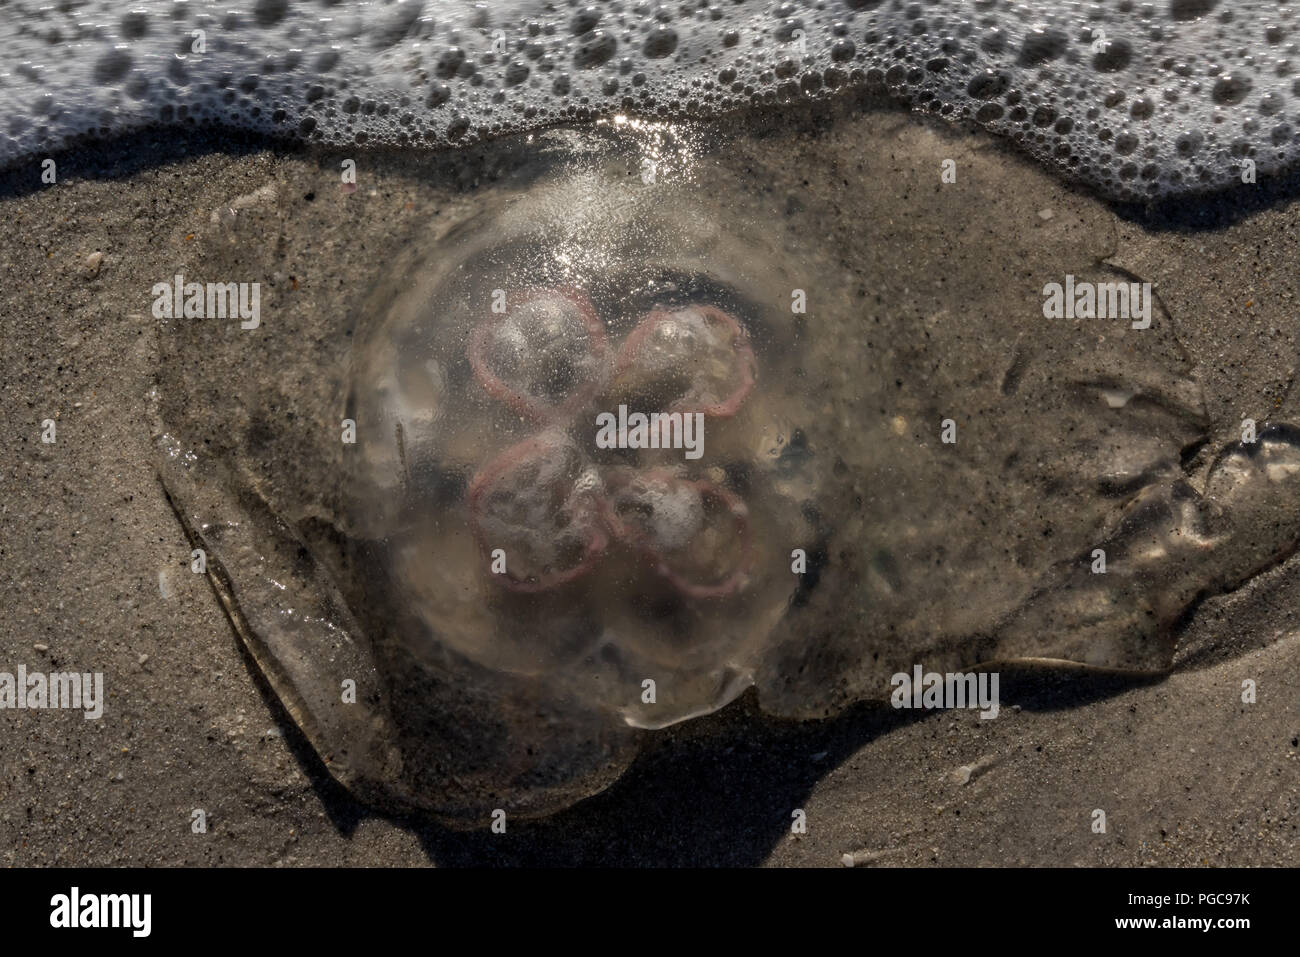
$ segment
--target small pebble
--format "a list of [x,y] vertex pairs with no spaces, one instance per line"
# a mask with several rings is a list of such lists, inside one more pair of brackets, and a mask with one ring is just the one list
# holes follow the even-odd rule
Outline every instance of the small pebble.
[[234,209],[238,210],[272,202],[276,199],[277,191],[274,184],[267,184],[252,193],[236,197],[230,204]]
[[881,859],[891,851],[885,850],[872,850],[864,849],[850,853],[844,853],[841,858],[842,865],[849,868],[861,865],[873,863]]
[[1049,209],[1041,209],[1037,214],[1040,219],[1045,222],[1051,220],[1054,216],[1053,210]]
[[104,254],[100,251],[95,251],[87,256],[84,262],[83,269],[83,275],[88,279],[95,278],[99,274],[104,258]]
[[43,643],[37,643],[32,646],[38,652],[44,652],[48,651],[48,645]]
[[210,216],[210,221],[215,225],[227,224],[233,221],[236,217],[237,212],[257,206],[274,202],[277,195],[276,187],[272,184],[268,184],[253,192],[236,197],[227,203],[214,209]]

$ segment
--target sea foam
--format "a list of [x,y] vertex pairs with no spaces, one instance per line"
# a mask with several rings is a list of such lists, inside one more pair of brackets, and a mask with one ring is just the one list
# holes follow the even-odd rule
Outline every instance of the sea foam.
[[195,0],[20,0],[7,4],[0,35],[0,164],[12,166],[85,137],[113,135],[153,124],[213,123],[335,145],[368,144],[434,147],[595,115],[624,112],[658,116],[708,115],[756,103],[815,97],[849,87],[886,89],[915,108],[957,120],[969,119],[1021,143],[1034,157],[1119,199],[1149,199],[1217,188],[1291,167],[1297,154],[1300,86],[1295,9],[1285,2],[1196,0],[1019,3],[1006,0],[721,0],[673,3],[422,0],[252,0],[212,3]]

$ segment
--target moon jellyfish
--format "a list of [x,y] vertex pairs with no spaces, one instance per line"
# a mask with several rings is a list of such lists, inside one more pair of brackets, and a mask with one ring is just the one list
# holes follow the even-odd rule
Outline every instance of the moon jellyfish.
[[[1169,669],[1178,620],[1199,597],[1229,589],[1292,553],[1300,528],[1300,442],[1291,426],[1264,422],[1234,442],[1209,417],[1171,316],[1151,293],[1147,323],[1093,313],[1049,318],[1042,291],[1052,283],[1111,290],[1143,282],[1107,263],[1107,232],[1097,207],[1077,200],[1061,228],[1030,230],[1045,184],[1031,181],[1024,197],[975,192],[991,213],[979,222],[955,221],[933,188],[899,199],[897,184],[840,174],[862,140],[827,132],[774,146],[751,134],[638,122],[555,132],[483,148],[498,174],[469,192],[429,179],[447,198],[436,217],[407,226],[399,255],[376,266],[373,286],[337,316],[278,313],[254,340],[210,325],[177,323],[166,331],[160,386],[160,473],[243,643],[332,773],[368,801],[427,810],[456,825],[487,826],[494,814],[544,815],[609,786],[656,730],[721,708],[751,687],[764,711],[810,719],[889,694],[891,675],[1035,658],[1145,674]],[[795,200],[770,189],[794,168],[815,184]],[[885,252],[914,249],[906,274]]]

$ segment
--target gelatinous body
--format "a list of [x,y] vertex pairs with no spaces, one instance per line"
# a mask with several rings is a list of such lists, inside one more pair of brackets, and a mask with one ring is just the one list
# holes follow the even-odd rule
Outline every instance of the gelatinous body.
[[633,193],[608,213],[578,192],[591,184],[572,177],[540,185],[504,208],[485,211],[447,247],[429,248],[413,271],[420,280],[397,293],[358,345],[349,406],[360,432],[345,519],[350,535],[382,542],[394,589],[428,628],[411,642],[438,641],[486,667],[530,674],[560,696],[633,725],[653,728],[721,706],[750,684],[755,663],[798,582],[788,569],[790,546],[809,533],[797,502],[748,461],[768,424],[750,401],[763,391],[760,352],[795,342],[791,321],[760,300],[744,277],[728,283],[701,267],[718,230],[704,220],[684,231],[679,216]]
[[[1255,442],[1229,443],[1222,423],[1211,423],[1171,318],[1155,299],[1149,323],[1045,316],[1046,284],[1128,281],[1104,260],[1110,242],[1100,218],[1079,204],[1068,227],[1029,233],[1041,196],[986,196],[997,217],[955,222],[932,185],[902,201],[865,183],[787,198],[765,188],[793,168],[832,185],[845,164],[862,161],[855,141],[789,139],[779,151],[739,135],[703,148],[688,130],[654,126],[565,132],[500,147],[503,167],[523,155],[522,172],[419,225],[348,317],[278,315],[265,335],[335,350],[324,361],[239,344],[211,325],[171,328],[162,369],[163,477],[190,532],[209,549],[219,594],[267,678],[339,778],[371,798],[429,809],[458,824],[487,825],[491,810],[540,815],[609,785],[652,730],[718,709],[752,686],[760,707],[778,716],[815,717],[889,694],[891,676],[919,665],[941,673],[1012,659],[1045,659],[1148,674],[1170,667],[1176,623],[1199,596],[1227,590],[1292,553],[1300,534],[1300,443],[1293,428],[1261,422]],[[944,242],[911,244],[910,272],[881,256],[929,229]],[[248,367],[262,393],[230,395],[225,383]],[[990,260],[990,249],[1016,269],[955,267]],[[647,154],[661,166],[654,180],[635,176]],[[339,419],[355,424],[355,442],[339,441]],[[339,700],[344,682],[356,684],[355,704]]]

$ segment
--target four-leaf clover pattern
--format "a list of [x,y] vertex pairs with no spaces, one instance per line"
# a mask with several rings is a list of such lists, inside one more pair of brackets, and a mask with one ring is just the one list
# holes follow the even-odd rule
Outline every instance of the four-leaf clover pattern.
[[624,401],[661,412],[656,423],[699,413],[712,420],[734,417],[755,385],[757,365],[747,332],[732,314],[713,305],[695,303],[652,308],[615,349],[607,327],[584,292],[571,288],[539,287],[508,296],[504,313],[486,316],[471,333],[467,351],[476,384],[536,427],[536,432],[487,461],[470,482],[466,497],[471,529],[485,556],[500,548],[506,556],[506,572],[492,576],[510,591],[536,594],[582,579],[610,549],[626,549],[688,599],[733,597],[744,589],[754,559],[748,506],[738,494],[705,477],[689,477],[680,463],[623,464],[625,456],[601,463],[580,436],[591,411]]

